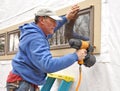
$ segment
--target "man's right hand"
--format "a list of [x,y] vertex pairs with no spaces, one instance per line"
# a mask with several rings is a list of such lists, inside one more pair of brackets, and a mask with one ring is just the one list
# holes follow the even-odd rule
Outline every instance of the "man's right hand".
[[80,49],[76,51],[77,57],[78,55],[78,60],[83,60],[87,54],[87,50],[85,49]]

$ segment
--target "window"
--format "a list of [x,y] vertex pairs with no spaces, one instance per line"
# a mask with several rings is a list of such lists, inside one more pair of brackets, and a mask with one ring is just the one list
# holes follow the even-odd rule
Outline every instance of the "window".
[[[78,3],[78,6],[79,4],[81,10],[79,11],[78,15],[75,20],[70,21],[67,23],[57,31],[49,41],[51,49],[52,49],[51,52],[53,56],[57,57],[70,53],[72,53],[76,50],[72,48],[71,49],[68,43],[69,39],[76,36],[71,35],[73,34],[77,34],[77,36],[83,36],[89,38],[90,43],[95,46],[94,54],[98,54],[100,53],[100,49],[101,45],[100,46],[101,38],[101,0],[85,0],[83,1]],[[17,52],[18,48],[20,33],[18,29],[19,26],[29,22],[33,22],[34,20],[32,17],[30,20],[8,27],[4,29],[0,30],[0,60],[3,60],[12,59],[15,53]],[[72,7],[70,6],[63,8],[56,11],[57,15],[61,16],[66,14],[66,12]]]
[[49,40],[51,48],[52,49],[65,48],[69,47],[68,44],[68,40],[65,39],[65,25],[62,26],[64,27],[62,27],[57,31],[56,32],[50,40]]
[[20,34],[21,33],[17,30],[19,29],[12,31],[7,33],[8,40],[8,44],[7,53],[8,54],[16,53],[18,49],[19,40]]
[[83,40],[83,38],[87,40],[88,38],[93,45],[93,9],[94,7],[92,6],[90,7],[79,11],[79,12],[76,18],[76,19],[73,20],[68,22],[69,23],[67,23],[61,28],[52,36],[54,37],[49,40],[51,47],[51,49],[64,48],[69,47],[68,43],[69,39],[73,38],[77,38],[76,37],[82,40]]
[[4,55],[5,53],[5,34],[0,34],[0,55]]

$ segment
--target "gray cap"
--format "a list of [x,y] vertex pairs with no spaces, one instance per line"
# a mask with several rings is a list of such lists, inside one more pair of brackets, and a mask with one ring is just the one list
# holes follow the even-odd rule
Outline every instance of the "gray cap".
[[42,8],[34,14],[37,16],[48,16],[53,19],[56,20],[62,20],[62,18],[58,16],[57,16],[55,12],[47,8]]

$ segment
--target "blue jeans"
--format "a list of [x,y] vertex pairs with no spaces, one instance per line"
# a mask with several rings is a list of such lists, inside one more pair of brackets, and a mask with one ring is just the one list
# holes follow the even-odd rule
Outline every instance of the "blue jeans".
[[6,85],[7,88],[7,91],[37,91],[39,90],[35,90],[37,89],[31,84],[25,81],[20,81],[18,85],[17,85],[13,83],[7,83],[7,87]]

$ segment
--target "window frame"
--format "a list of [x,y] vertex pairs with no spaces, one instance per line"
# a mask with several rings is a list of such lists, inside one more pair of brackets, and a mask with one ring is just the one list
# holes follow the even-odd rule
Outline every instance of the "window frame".
[[[86,14],[89,14],[90,21],[89,22],[90,26],[89,24],[90,30],[89,28],[90,34],[90,42],[93,46],[94,44],[94,28],[93,30],[94,22],[94,6],[89,6],[91,7],[88,7],[79,11],[78,16]],[[50,48],[52,50],[61,49],[70,48],[69,44],[67,43],[65,44],[55,45],[51,45]],[[57,40],[57,37],[55,37],[56,39],[54,40]],[[58,32],[54,33],[57,34],[57,33]],[[59,31],[61,30],[56,30]],[[65,27],[64,25],[63,27]],[[64,29],[63,31],[65,31]],[[63,16],[63,15],[62,14],[62,16]],[[56,35],[55,34],[55,36],[56,36]]]
[[18,39],[20,37],[20,33],[19,29],[15,29],[17,30],[14,30],[7,32],[7,49],[6,47],[7,52],[6,50],[7,55],[15,54],[18,50],[16,51],[9,51],[10,41],[10,35],[13,34],[19,33],[18,34]]

